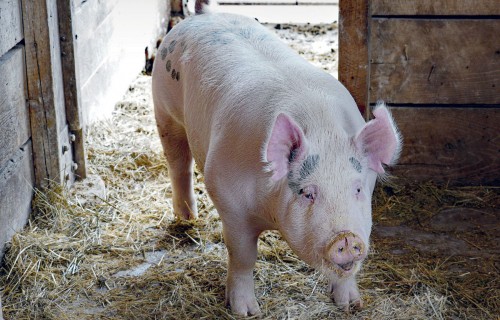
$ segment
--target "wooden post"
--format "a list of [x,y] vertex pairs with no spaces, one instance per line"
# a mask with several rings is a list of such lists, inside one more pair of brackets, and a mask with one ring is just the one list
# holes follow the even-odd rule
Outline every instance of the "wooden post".
[[42,188],[50,186],[51,182],[58,183],[70,182],[74,180],[72,157],[70,152],[64,146],[69,143],[68,138],[62,83],[62,70],[61,66],[57,22],[58,22],[57,9],[54,2],[49,0],[22,0],[26,56],[28,102],[29,106],[35,173],[35,185]]
[[368,17],[369,11],[369,0],[339,0],[339,80],[349,91],[353,96],[361,113],[368,117],[369,113],[369,43],[368,39],[369,31],[369,21]]
[[81,101],[81,89],[78,65],[75,60],[75,36],[73,33],[73,7],[74,1],[62,0],[57,0],[57,4],[59,21],[59,27],[61,50],[61,56],[63,72],[64,92],[65,99],[66,115],[68,120],[70,135],[70,141],[72,144],[73,157],[77,167],[75,172],[77,180],[86,178],[86,151],[84,143],[85,127],[82,122]]

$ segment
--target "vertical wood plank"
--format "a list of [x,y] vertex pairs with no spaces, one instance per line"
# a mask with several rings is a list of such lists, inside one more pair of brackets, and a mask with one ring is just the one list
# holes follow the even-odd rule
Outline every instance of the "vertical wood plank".
[[53,61],[60,56],[59,44],[54,42],[54,37],[58,34],[58,30],[53,30],[57,25],[57,12],[54,12],[52,6],[49,13],[47,0],[22,0],[26,56],[28,100],[32,135],[36,186],[41,188],[48,187],[52,182],[62,183],[67,176],[72,181],[71,165],[62,164],[62,149],[60,141],[60,135],[61,129],[59,124],[65,122],[64,105],[61,109],[61,103],[65,103],[58,84],[63,82],[56,77],[61,77],[62,71],[59,65]]
[[76,44],[73,24],[74,10],[73,1],[63,0],[57,0],[57,4],[59,21],[59,28],[63,74],[65,104],[70,134],[70,142],[72,146],[73,158],[77,165],[75,173],[77,179],[84,179],[86,176],[86,151],[84,143],[85,129],[82,119],[81,87],[78,66],[75,60]]
[[339,80],[349,91],[353,96],[361,113],[367,116],[369,112],[368,108],[369,62],[369,43],[368,39],[369,31],[369,0],[339,0]]

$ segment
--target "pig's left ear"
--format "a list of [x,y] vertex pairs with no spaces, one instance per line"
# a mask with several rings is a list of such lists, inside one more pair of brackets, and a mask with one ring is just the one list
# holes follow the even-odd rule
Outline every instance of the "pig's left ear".
[[276,181],[281,179],[287,175],[290,169],[290,164],[296,159],[302,157],[305,151],[305,147],[306,143],[302,129],[295,123],[295,121],[285,114],[279,114],[274,124],[268,144],[265,151],[265,161],[269,162],[268,170],[273,172],[272,179]]
[[382,164],[390,165],[395,163],[398,159],[401,148],[401,136],[393,120],[391,115],[386,107],[384,103],[379,103],[372,113],[376,117],[365,124],[365,125],[355,138],[355,143],[359,150],[364,152],[368,158],[368,167],[380,174],[385,172]]

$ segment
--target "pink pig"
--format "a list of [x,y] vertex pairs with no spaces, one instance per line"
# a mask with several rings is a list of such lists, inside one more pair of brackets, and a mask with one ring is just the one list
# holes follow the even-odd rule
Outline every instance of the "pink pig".
[[373,112],[375,118],[366,124],[346,88],[330,75],[308,63],[255,20],[232,14],[204,13],[187,19],[175,26],[164,39],[158,51],[153,70],[153,95],[156,119],[173,186],[173,208],[176,215],[184,220],[198,217],[192,182],[193,158],[204,173],[207,190],[221,217],[229,256],[226,292],[226,302],[237,315],[254,315],[260,312],[254,291],[253,269],[256,261],[258,236],[265,230],[278,229],[294,252],[303,260],[324,272],[330,280],[330,292],[335,302],[348,310],[349,304],[362,305],[355,278],[368,251],[371,228],[371,198],[377,176],[384,173],[383,164],[394,164],[402,144],[399,133],[386,107],[380,103]]

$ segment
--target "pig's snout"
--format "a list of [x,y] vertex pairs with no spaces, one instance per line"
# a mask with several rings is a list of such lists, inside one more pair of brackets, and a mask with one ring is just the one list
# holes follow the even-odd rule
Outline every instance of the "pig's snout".
[[327,250],[327,260],[331,262],[344,272],[349,272],[354,266],[354,262],[362,260],[367,256],[366,246],[359,236],[349,231],[343,231],[338,234],[331,242]]

